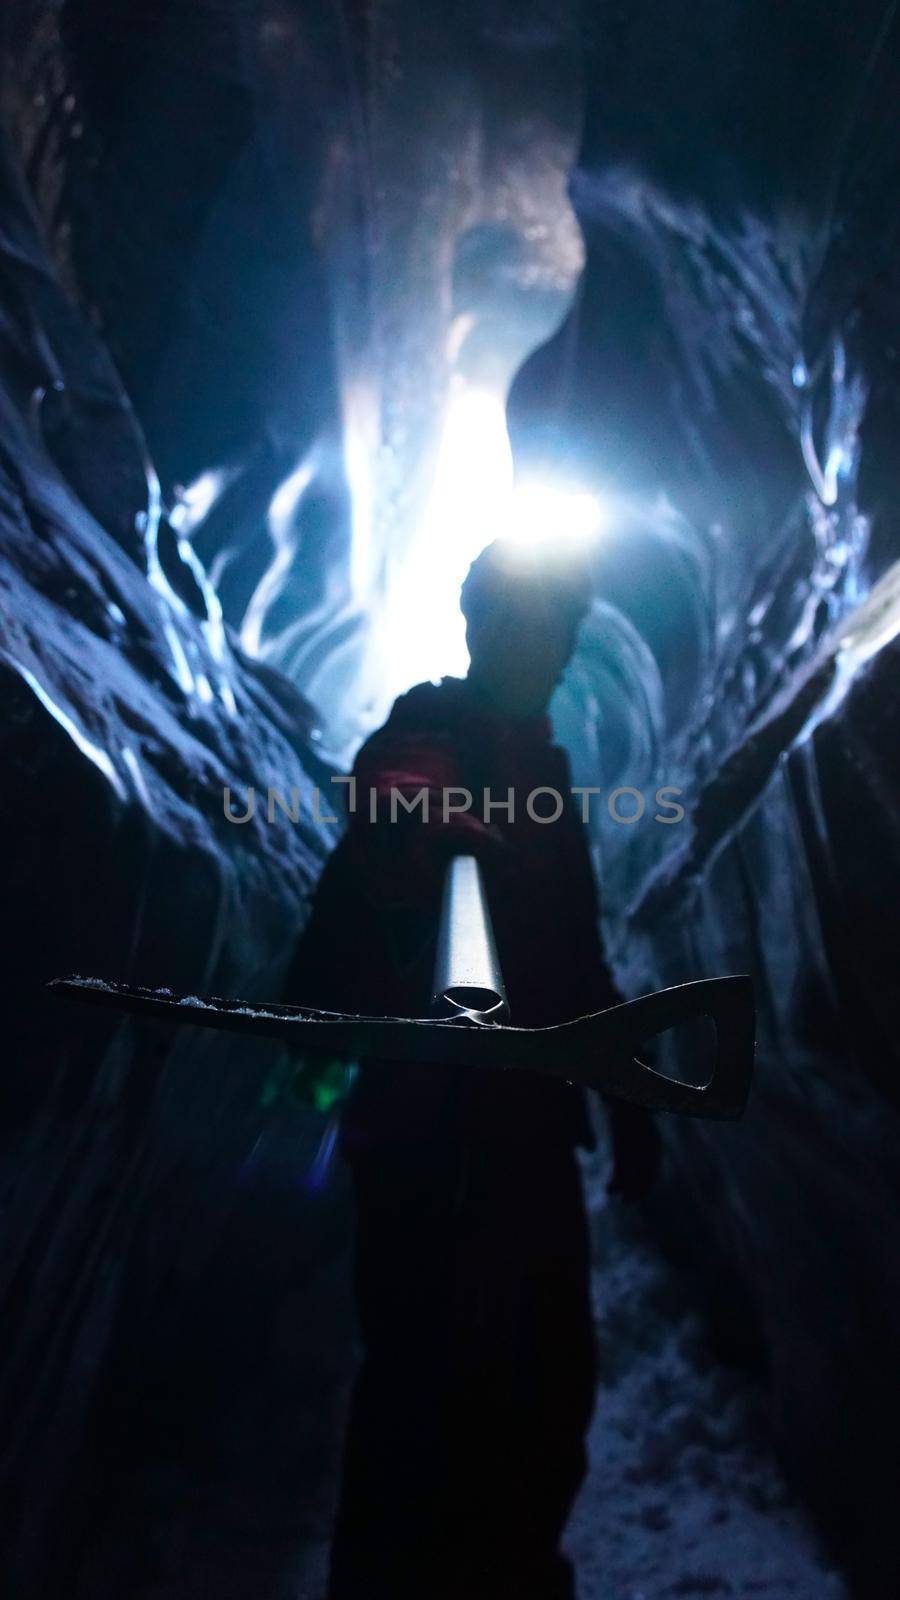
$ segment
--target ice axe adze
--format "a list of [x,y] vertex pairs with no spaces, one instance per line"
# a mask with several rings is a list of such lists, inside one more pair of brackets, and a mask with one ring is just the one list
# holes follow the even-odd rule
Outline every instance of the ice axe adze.
[[[52,981],[51,992],[163,1021],[279,1039],[299,1053],[352,1060],[365,1058],[496,1069],[523,1068],[567,1080],[649,1109],[715,1119],[734,1119],[742,1114],[749,1093],[754,1059],[754,1003],[751,979],[744,975],[701,980],[653,993],[603,1011],[553,1026],[520,1029],[507,1023],[508,1008],[480,870],[473,856],[456,856],[449,864],[445,883],[434,980],[435,1015],[416,1019],[356,1015],[311,1008],[179,995],[164,988],[145,988],[77,976]],[[712,1077],[702,1086],[673,1079],[644,1064],[637,1055],[643,1043],[675,1026],[706,1016],[715,1023],[717,1047]]]

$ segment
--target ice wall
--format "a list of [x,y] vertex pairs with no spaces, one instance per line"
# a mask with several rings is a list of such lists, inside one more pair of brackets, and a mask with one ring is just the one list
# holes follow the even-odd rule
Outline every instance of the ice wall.
[[[3,707],[2,1122],[3,1262],[0,1279],[6,1347],[0,1383],[0,1444],[5,1564],[16,1595],[138,1594],[184,1560],[185,1530],[199,1527],[209,1483],[227,1481],[246,1521],[277,1542],[301,1498],[312,1509],[284,1558],[294,1563],[327,1534],[327,1505],[317,1501],[334,1452],[334,1414],[350,1362],[343,1193],[325,1159],[334,1137],[325,1116],[265,1106],[275,1061],[270,1050],[107,1020],[49,1000],[42,987],[51,976],[74,971],[143,978],[193,992],[273,996],[334,829],[313,820],[311,791],[330,776],[314,752],[311,709],[288,683],[241,653],[201,567],[160,516],[158,487],[122,386],[92,328],[61,291],[18,167],[6,147],[0,171],[0,673]],[[226,785],[241,816],[249,785],[298,794],[300,821],[267,820],[264,798],[250,823],[230,823],[223,812]]]
[[615,825],[598,804],[595,843],[610,949],[630,993],[732,970],[754,973],[760,1010],[757,1080],[747,1118],[733,1129],[666,1123],[669,1169],[656,1223],[677,1258],[700,1265],[723,1348],[768,1370],[776,1423],[786,1457],[863,1596],[893,1594],[900,1562],[890,1491],[900,1406],[894,1356],[900,1320],[897,1219],[897,737],[894,690],[899,625],[896,469],[898,283],[893,188],[898,154],[896,17],[892,7],[738,6],[653,6],[593,7],[594,45],[587,58],[587,122],[571,189],[588,255],[578,303],[557,336],[520,371],[511,400],[512,435],[521,461],[565,451],[592,485],[617,500],[621,516],[598,554],[599,607],[558,711],[583,784],[680,785],[688,814],[680,826]]

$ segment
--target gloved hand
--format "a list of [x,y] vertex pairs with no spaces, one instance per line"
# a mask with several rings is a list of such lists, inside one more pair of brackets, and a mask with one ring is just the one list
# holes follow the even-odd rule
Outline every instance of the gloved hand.
[[658,1178],[662,1161],[662,1141],[652,1115],[641,1108],[622,1102],[608,1102],[607,1109],[609,1117],[613,1151],[613,1170],[607,1185],[607,1194],[619,1196],[627,1202],[635,1202],[646,1198]]

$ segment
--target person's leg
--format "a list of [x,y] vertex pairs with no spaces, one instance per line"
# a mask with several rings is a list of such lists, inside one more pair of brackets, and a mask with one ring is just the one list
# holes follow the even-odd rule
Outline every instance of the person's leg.
[[450,1137],[422,1148],[398,1145],[354,1157],[353,1176],[356,1211],[356,1292],[364,1356],[352,1399],[345,1447],[340,1505],[332,1545],[330,1600],[395,1600],[428,1594],[440,1519],[447,1457],[447,1409],[453,1263],[453,1214],[458,1176],[456,1141]]
[[571,1147],[553,1141],[536,1150],[493,1138],[467,1142],[462,1169],[455,1137],[423,1148],[383,1150],[353,1161],[357,1214],[357,1294],[366,1357],[354,1393],[346,1446],[341,1504],[333,1543],[330,1600],[421,1600],[569,1600],[574,1591],[569,1566],[559,1552],[560,1537],[584,1471],[584,1439],[594,1399],[594,1358],[586,1219],[577,1162]]
[[[590,1248],[581,1176],[575,1153],[571,1149],[559,1158],[545,1192],[546,1205],[538,1204],[534,1220],[536,1249],[528,1271],[523,1344],[534,1396],[531,1466],[517,1510],[532,1532],[530,1552],[535,1563],[546,1552],[547,1596],[569,1596],[575,1592],[568,1563],[560,1555],[560,1542],[587,1466],[585,1441],[595,1403],[597,1374],[595,1340],[590,1288]],[[522,1545],[523,1562],[529,1561],[529,1543]]]
[[520,1145],[484,1143],[468,1150],[464,1208],[458,1245],[455,1404],[449,1504],[458,1541],[445,1600],[506,1600],[569,1600],[575,1591],[570,1566],[559,1550],[561,1535],[585,1471],[584,1440],[594,1405],[595,1355],[590,1299],[588,1234],[580,1176],[574,1151],[562,1144],[535,1150]]

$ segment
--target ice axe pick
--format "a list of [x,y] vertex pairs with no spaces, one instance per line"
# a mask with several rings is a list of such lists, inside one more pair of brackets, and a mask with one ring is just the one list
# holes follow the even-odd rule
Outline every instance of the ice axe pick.
[[[735,1119],[742,1115],[750,1089],[754,1057],[755,1015],[752,982],[746,975],[709,978],[658,991],[602,1011],[550,1026],[527,1028],[512,1026],[480,868],[474,856],[453,857],[446,872],[436,956],[432,1016],[421,1018],[366,1016],[302,1007],[176,994],[166,988],[148,988],[77,976],[54,980],[48,987],[56,994],[162,1021],[279,1039],[299,1053],[333,1058],[420,1062],[493,1070],[526,1069],[568,1081],[651,1110],[712,1119]],[[708,1082],[696,1084],[669,1077],[639,1059],[644,1043],[672,1028],[708,1016],[716,1027],[716,1057]]]

